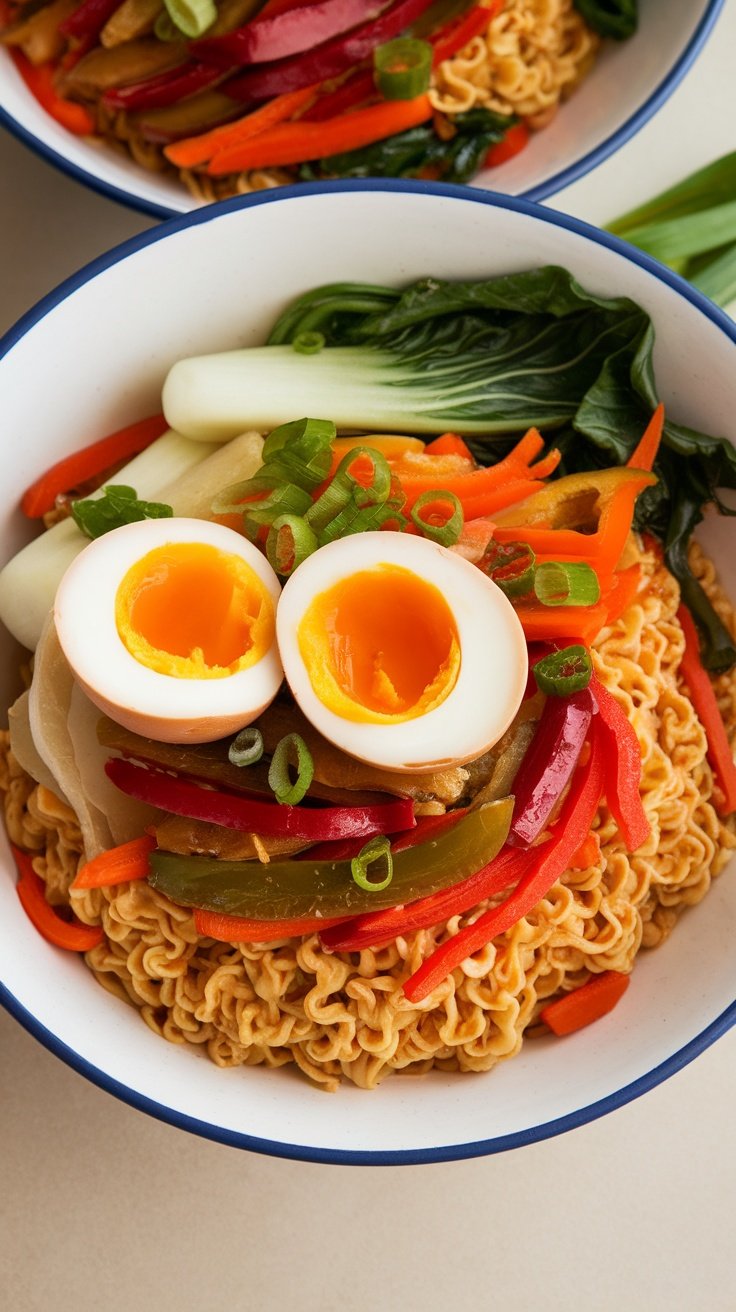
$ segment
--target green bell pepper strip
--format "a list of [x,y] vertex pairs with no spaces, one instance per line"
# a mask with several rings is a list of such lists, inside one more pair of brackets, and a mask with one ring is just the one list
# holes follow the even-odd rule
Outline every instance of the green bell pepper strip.
[[467,814],[456,825],[422,845],[396,853],[393,859],[393,878],[387,888],[368,891],[357,886],[352,876],[350,861],[310,861],[307,854],[302,860],[273,860],[266,865],[250,861],[227,862],[205,857],[186,857],[158,850],[151,853],[149,884],[178,904],[253,920],[283,921],[309,917],[339,918],[411,902],[468,878],[492,860],[504,843],[510,824],[514,801],[506,797]]

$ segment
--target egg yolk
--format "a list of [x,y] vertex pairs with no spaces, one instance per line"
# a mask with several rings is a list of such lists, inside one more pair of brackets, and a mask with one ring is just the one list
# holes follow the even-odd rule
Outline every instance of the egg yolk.
[[267,590],[253,569],[240,557],[203,543],[171,543],[148,552],[127,571],[116,594],[116,624],[121,640],[136,661],[158,672],[180,678],[222,678],[252,666],[264,656],[274,641],[274,607]]
[[314,692],[328,709],[348,720],[375,723],[400,723],[427,713],[443,702],[456,683],[460,667],[460,647],[454,617],[440,590],[406,568],[384,564],[346,577],[312,600],[298,627],[299,648]]

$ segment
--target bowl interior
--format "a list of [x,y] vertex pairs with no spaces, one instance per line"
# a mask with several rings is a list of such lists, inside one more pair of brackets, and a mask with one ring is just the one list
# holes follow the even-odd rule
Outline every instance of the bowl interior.
[[[496,169],[478,174],[476,185],[539,200],[557,192],[603,160],[636,132],[671,92],[699,50],[724,0],[640,0],[641,24],[635,37],[623,43],[607,42],[594,71],[548,128],[535,136],[522,154]],[[161,218],[200,207],[176,180],[148,172],[135,164],[124,154],[100,143],[73,137],[48,116],[28,92],[5,50],[0,51],[0,110],[9,126],[53,162],[102,192]]]
[[[656,370],[661,394],[677,419],[735,438],[736,331],[644,258],[629,255],[588,228],[530,205],[482,194],[397,184],[393,187],[306,188],[260,201],[235,202],[144,235],[73,280],[9,344],[0,369],[7,432],[22,435],[22,442],[5,446],[0,558],[5,559],[27,534],[14,507],[26,483],[62,454],[156,407],[168,365],[184,354],[257,342],[287,299],[319,283],[347,279],[398,285],[424,275],[473,279],[553,262],[567,267],[593,292],[630,295],[648,309],[657,325]],[[487,1075],[389,1079],[370,1097],[348,1086],[329,1099],[289,1071],[219,1070],[195,1051],[167,1045],[149,1031],[136,1014],[99,988],[79,960],[48,947],[27,922],[14,893],[14,876],[4,847],[0,883],[0,978],[12,1011],[82,1071],[147,1110],[224,1140],[280,1153],[340,1160],[427,1160],[518,1144],[599,1114],[652,1084],[688,1059],[727,1025],[736,990],[730,949],[736,917],[736,883],[724,873],[702,905],[687,912],[666,945],[637,959],[632,987],[613,1015],[568,1040],[530,1042],[519,1057]],[[704,530],[726,585],[736,596],[736,576],[729,520],[712,520]],[[16,662],[5,640],[6,700]]]

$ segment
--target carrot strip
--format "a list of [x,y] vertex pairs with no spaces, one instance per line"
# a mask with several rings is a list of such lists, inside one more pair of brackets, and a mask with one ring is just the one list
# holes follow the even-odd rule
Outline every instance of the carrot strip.
[[561,460],[561,451],[556,448],[551,448],[547,454],[538,461],[529,467],[529,474],[536,479],[543,479],[548,477],[558,466]]
[[608,612],[606,623],[610,625],[616,622],[634,601],[640,588],[642,573],[639,565],[635,564],[625,569],[614,573],[611,588],[606,597]]
[[645,431],[627,463],[630,468],[634,468],[651,471],[661,442],[665,415],[664,406],[661,402],[656,408]]
[[570,859],[570,869],[583,870],[596,864],[600,857],[601,851],[600,840],[596,832],[591,832],[583,841]]
[[471,451],[462,437],[454,433],[446,433],[430,441],[425,448],[425,454],[434,456],[443,455],[457,455],[474,462],[474,458]]
[[147,835],[99,854],[80,869],[71,886],[75,889],[85,889],[111,886],[146,878],[149,872],[149,854],[156,846],[155,840]]
[[701,662],[698,635],[693,619],[684,605],[678,608],[677,616],[685,637],[685,648],[680,666],[680,673],[688,687],[692,703],[706,734],[708,757],[720,795],[717,799],[716,808],[723,816],[736,811],[736,767],[732,750],[711,681]]
[[166,147],[163,154],[178,168],[192,168],[208,161],[218,153],[235,147],[290,118],[306,105],[315,95],[318,86],[314,85],[276,97],[237,122],[214,128],[200,135],[183,139]]
[[387,101],[320,122],[282,123],[260,134],[252,140],[217,153],[208,166],[207,173],[214,176],[261,167],[297,164],[308,160],[326,157],[368,145],[420,124],[431,118],[432,110],[428,96],[424,94],[407,101]]
[[630,976],[619,972],[607,971],[590,979],[586,984],[543,1008],[539,1017],[557,1036],[563,1036],[579,1030],[601,1018],[615,1007],[629,986]]
[[58,495],[68,492],[136,454],[152,444],[168,427],[163,415],[158,414],[130,425],[76,452],[53,465],[25,491],[21,500],[21,509],[28,518],[39,518],[52,509]]
[[196,909],[194,913],[195,926],[198,935],[224,942],[264,942],[284,937],[299,937],[343,922],[339,919],[329,919],[314,917],[277,921],[259,921]]
[[71,922],[62,918],[46,900],[44,881],[34,872],[31,856],[11,843],[11,849],[20,877],[16,887],[19,899],[28,918],[40,934],[52,945],[69,951],[86,952],[99,945],[105,936],[100,926],[89,926],[77,921]]

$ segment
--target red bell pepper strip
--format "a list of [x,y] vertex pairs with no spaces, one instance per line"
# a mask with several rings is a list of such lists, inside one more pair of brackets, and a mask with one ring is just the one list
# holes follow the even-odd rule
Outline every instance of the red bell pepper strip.
[[601,845],[597,832],[591,832],[583,841],[570,859],[570,869],[583,870],[598,863],[601,853]]
[[54,507],[58,495],[70,492],[145,449],[167,430],[168,425],[163,415],[158,414],[136,422],[73,453],[47,469],[24,493],[21,500],[21,510],[28,518],[40,518]]
[[72,922],[63,919],[46,901],[44,881],[34,872],[30,855],[11,843],[11,849],[20,877],[16,887],[19,899],[29,919],[41,935],[52,945],[71,951],[86,952],[99,945],[105,937],[100,926],[88,926],[78,921]]
[[249,71],[227,83],[227,94],[235,99],[247,102],[263,100],[317,82],[337,77],[371,54],[376,47],[398,35],[428,8],[434,0],[398,0],[375,21],[365,23],[349,32],[299,55],[276,61],[269,65]]
[[227,70],[272,61],[300,54],[331,39],[338,37],[361,23],[372,22],[386,7],[389,0],[317,0],[317,3],[302,5],[280,14],[259,16],[232,32],[195,41],[192,48],[198,58]]
[[510,844],[528,848],[544,829],[554,808],[573,773],[589,731],[595,704],[587,688],[567,696],[551,696],[547,698],[537,729],[514,782],[515,806],[508,838]]
[[404,985],[404,994],[412,1002],[422,1002],[455,969],[469,956],[482,948],[496,936],[508,930],[533,909],[569,867],[572,857],[590,831],[603,790],[604,772],[601,736],[593,732],[589,760],[576,772],[550,839],[525,855],[532,858],[531,866],[522,877],[511,895],[498,906],[489,910],[438,947]]
[[642,760],[638,739],[629,719],[614,697],[593,675],[589,689],[598,708],[599,728],[601,738],[605,745],[605,792],[608,805],[628,852],[635,852],[650,835],[650,825],[643,807],[640,790]]
[[20,50],[11,50],[11,57],[26,86],[44,110],[68,131],[75,135],[84,136],[94,134],[96,124],[93,117],[84,106],[62,98],[56,90],[55,83],[56,69],[54,64],[48,63],[33,65]]
[[601,1018],[615,1007],[629,986],[630,976],[619,972],[607,971],[593,977],[584,985],[549,1004],[540,1011],[540,1019],[559,1037],[575,1032]]
[[[417,817],[413,828],[396,835],[391,841],[391,849],[393,854],[428,841],[455,824],[467,813],[467,807],[458,809],[438,816]],[[365,842],[362,838],[350,838],[339,842],[325,843],[309,848],[308,852],[302,854],[305,859],[320,861],[337,861],[350,860],[359,853]]]
[[322,121],[342,114],[352,108],[362,104],[378,95],[372,70],[359,70],[334,91],[320,97],[317,101],[302,117],[303,121]]
[[194,915],[195,927],[199,936],[232,943],[245,942],[265,942],[281,938],[305,936],[328,926],[337,926],[341,921],[314,917],[305,917],[288,920],[253,920],[195,908]]
[[121,0],[84,0],[59,26],[59,30],[62,35],[69,38],[96,37],[119,6]]
[[459,18],[449,23],[428,40],[434,46],[433,63],[434,68],[463,49],[472,40],[486,31],[492,19],[501,8],[501,0],[495,0],[487,6],[475,6]]
[[174,814],[205,821],[240,831],[255,832],[260,835],[302,838],[313,843],[353,837],[369,838],[374,835],[401,831],[413,826],[413,802],[409,799],[393,799],[386,803],[357,807],[306,808],[256,800],[225,791],[201,788],[198,784],[159,771],[146,769],[119,759],[110,759],[105,766],[107,775],[117,787],[128,795],[150,803]]
[[362,147],[424,122],[433,114],[427,94],[409,100],[385,101],[321,123],[302,122],[282,123],[242,144],[216,154],[207,167],[207,173],[213,177],[254,168],[294,164]]
[[221,80],[223,71],[201,63],[188,63],[140,82],[117,88],[112,88],[103,95],[102,102],[108,109],[119,109],[128,111],[161,108],[175,104]]
[[329,950],[339,952],[359,951],[368,947],[377,947],[419,929],[437,924],[471,909],[487,898],[517,884],[533,858],[532,854],[505,847],[494,859],[474,875],[444,890],[405,906],[393,908],[380,912],[370,912],[325,930],[320,935],[323,946]]
[[525,122],[519,122],[508,128],[502,140],[489,148],[484,160],[484,168],[491,168],[499,166],[514,157],[524,149],[528,143],[531,134]]
[[697,630],[689,611],[682,604],[678,610],[677,615],[685,637],[685,648],[680,667],[680,674],[687,684],[692,703],[706,734],[707,754],[720,795],[716,802],[716,809],[724,816],[736,811],[736,765],[711,681],[701,662]]

